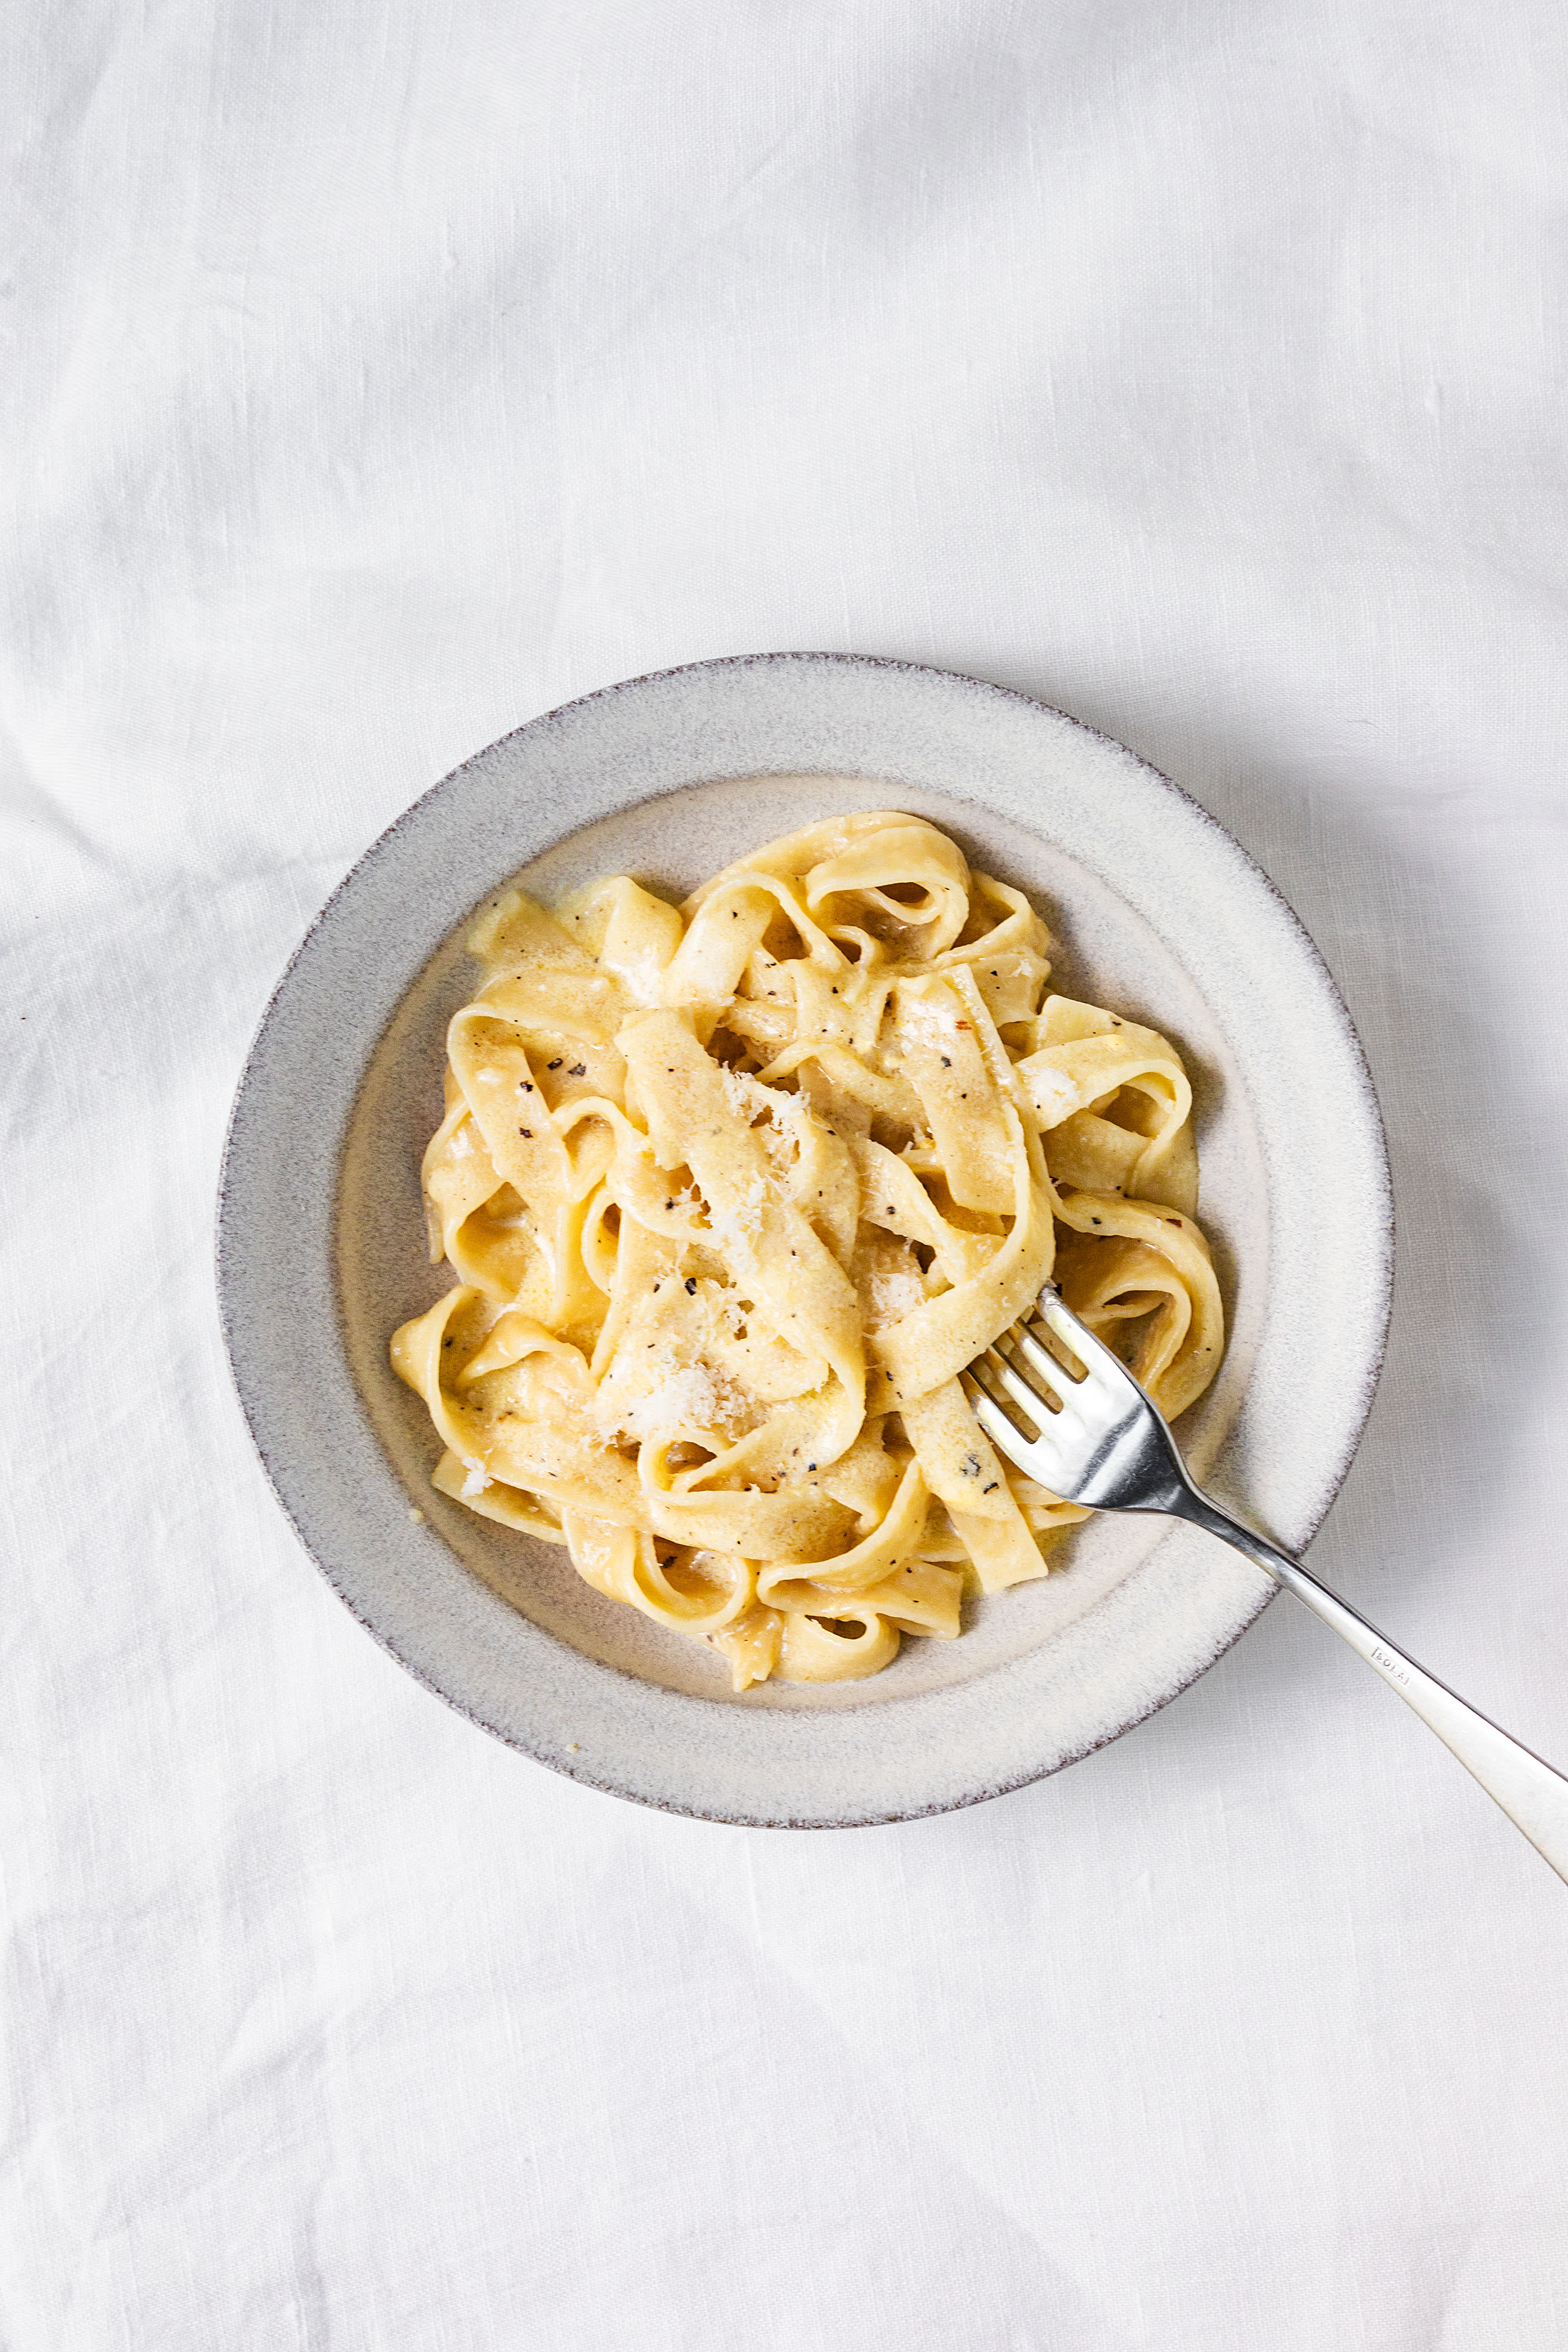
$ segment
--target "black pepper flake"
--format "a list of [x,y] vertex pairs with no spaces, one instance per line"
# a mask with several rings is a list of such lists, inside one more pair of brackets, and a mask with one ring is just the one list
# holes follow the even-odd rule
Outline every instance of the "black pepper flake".
[[550,1071],[557,1070],[562,1067],[563,1057],[557,1057],[548,1063],[547,1066]]
[[532,1139],[532,1130],[520,1126],[519,1134],[526,1139]]
[[1100,1225],[1102,1221],[1097,1217],[1091,1219],[1091,1223],[1097,1227]]
[[807,1468],[808,1472],[815,1472],[817,1466],[816,1463],[812,1462],[807,1464]]
[[684,1286],[688,1296],[695,1296],[697,1285],[695,1277],[687,1277]]
[[667,1212],[673,1211],[676,1205],[674,1199],[665,1201],[664,1207]]
[[952,1065],[950,1057],[943,1055],[941,1057],[942,1066],[951,1068]]
[[570,1067],[567,1074],[570,1076],[574,1078],[583,1076],[586,1075],[584,1065],[580,1063]]
[[992,1482],[983,1488],[983,1493],[987,1494],[997,1490],[998,1482]]

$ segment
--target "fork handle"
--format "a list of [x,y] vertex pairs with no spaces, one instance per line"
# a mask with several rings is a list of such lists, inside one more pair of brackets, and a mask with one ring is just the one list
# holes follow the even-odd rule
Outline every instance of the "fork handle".
[[1282,1552],[1231,1517],[1194,1487],[1174,1507],[1179,1515],[1209,1530],[1253,1559],[1343,1638],[1430,1727],[1501,1808],[1562,1879],[1568,1883],[1568,1780],[1415,1663],[1343,1601]]

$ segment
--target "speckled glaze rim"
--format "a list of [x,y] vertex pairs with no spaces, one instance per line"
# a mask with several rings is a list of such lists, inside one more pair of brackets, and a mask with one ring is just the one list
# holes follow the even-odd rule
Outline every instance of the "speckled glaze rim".
[[[277,1117],[268,1100],[268,1045],[310,979],[312,958],[382,862],[457,784],[514,747],[582,723],[598,707],[732,672],[870,674],[945,695],[975,696],[1073,730],[1169,796],[1234,869],[1237,862],[1264,890],[1313,980],[1315,1012],[1336,1034],[1360,1118],[1364,1252],[1359,1273],[1365,1336],[1337,1444],[1317,1468],[1311,1494],[1280,1534],[1301,1549],[1317,1531],[1350,1471],[1384,1360],[1393,1284],[1394,1214],[1385,1140],[1364,1051],[1326,963],[1283,895],[1219,823],[1180,786],[1097,729],[1017,690],[926,666],[873,656],[802,652],[733,656],[625,680],[540,716],[473,756],[420,797],[372,845],[338,886],[300,942],[268,1002],[240,1080],[226,1138],[217,1201],[216,1265],[220,1319],[238,1401],[269,1485],[303,1549],[356,1619],[414,1677],[482,1729],[586,1786],[671,1812],[741,1826],[815,1827],[868,1826],[957,1809],[1029,1784],[1107,1745],[1190,1686],[1254,1622],[1276,1589],[1261,1576],[1226,1587],[1225,1622],[1212,1641],[1184,1657],[1181,1669],[1094,1730],[1008,1772],[924,1800],[864,1807],[850,1800],[829,1806],[739,1807],[607,1771],[564,1740],[524,1736],[464,1693],[451,1688],[364,1606],[331,1541],[323,1540],[308,1479],[277,1440],[276,1389],[253,1342],[258,1316],[269,1312],[262,1203],[256,1177]],[[615,1667],[586,1659],[593,1674],[646,1691]],[[666,1692],[658,1696],[684,1707],[711,1704]],[[1181,1546],[1192,1531],[1173,1528],[1169,1542]],[[574,817],[552,839],[578,829]],[[553,1637],[532,1626],[537,1640],[553,1644]]]

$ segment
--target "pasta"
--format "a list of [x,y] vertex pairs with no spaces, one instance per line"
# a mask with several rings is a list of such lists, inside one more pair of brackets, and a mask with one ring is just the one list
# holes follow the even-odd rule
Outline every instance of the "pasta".
[[591,1586],[721,1653],[738,1691],[767,1677],[834,1682],[885,1668],[906,1633],[957,1637],[965,1589],[991,1593],[1047,1573],[1048,1548],[1086,1516],[1005,1465],[973,1420],[964,1368],[1056,1278],[1070,1306],[1124,1355],[1169,1417],[1184,1411],[1214,1377],[1223,1344],[1222,1309],[1197,1208],[1191,1086],[1173,1049],[1151,1029],[1049,991],[1048,932],[1023,894],[980,872],[931,824],[893,812],[835,818],[756,850],[674,908],[624,877],[597,883],[551,914],[514,889],[489,905],[469,936],[484,982],[449,1024],[445,1112],[422,1167],[432,1259],[451,1265],[457,1286],[392,1339],[394,1368],[424,1399],[444,1447],[433,1483],[479,1514],[563,1547]]

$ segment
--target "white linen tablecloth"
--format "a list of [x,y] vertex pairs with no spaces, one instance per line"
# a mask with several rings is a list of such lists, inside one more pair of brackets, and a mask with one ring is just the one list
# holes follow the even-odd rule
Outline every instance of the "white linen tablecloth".
[[1568,1893],[1393,1696],[1286,1602],[1162,1717],[1054,1780],[968,1813],[856,1834],[746,1833],[657,1816],[579,1790],[502,1749],[416,1687],[356,1627],[294,1545],[247,1446],[216,1334],[210,1241],[216,1156],[244,1048],[288,950],[360,849],[434,778],[528,716],[620,677],[713,654],[805,646],[909,656],[1013,683],[1099,724],[1171,772],[1260,857],[1322,945],[1364,1036],[1391,1132],[1401,1228],[1394,1341],[1368,1439],[1313,1564],[1532,1745],[1568,1759],[1563,1328],[1568,963],[1563,423],[1568,20],[1553,0],[22,0],[6,16],[4,940],[5,2032],[0,2344],[25,2352],[1559,2352],[1568,2338]]

